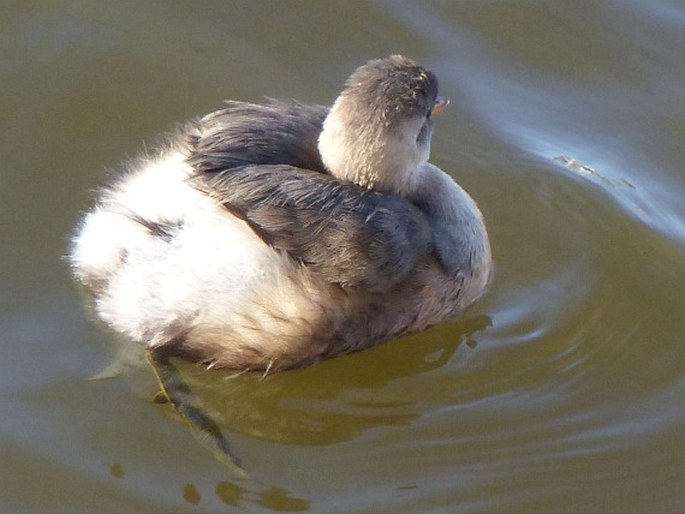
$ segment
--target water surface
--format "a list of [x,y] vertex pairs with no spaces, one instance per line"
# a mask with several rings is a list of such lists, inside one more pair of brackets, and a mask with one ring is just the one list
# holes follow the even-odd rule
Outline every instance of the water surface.
[[[230,2],[131,2],[73,2],[15,2],[6,7],[0,34],[4,93],[0,105],[4,125],[0,177],[3,357],[0,372],[1,512],[274,512],[641,512],[676,513],[685,509],[685,316],[685,60],[685,6],[678,1],[482,2]],[[176,123],[220,107],[225,98],[258,101],[266,95],[330,104],[351,70],[368,59],[402,51],[436,71],[452,104],[438,119],[431,160],[449,172],[476,198],[488,222],[497,267],[487,296],[459,320],[359,353],[265,379],[183,368],[205,405],[221,424],[251,474],[240,481],[203,449],[168,407],[150,402],[156,387],[149,371],[134,359],[118,379],[92,380],[128,346],[89,320],[62,260],[71,230],[108,173]]]

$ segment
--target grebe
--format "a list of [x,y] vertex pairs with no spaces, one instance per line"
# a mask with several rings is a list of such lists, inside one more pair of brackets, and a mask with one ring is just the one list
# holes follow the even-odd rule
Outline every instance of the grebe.
[[421,330],[455,316],[484,293],[491,270],[490,247],[481,212],[466,192],[447,174],[428,162],[434,116],[449,103],[439,96],[436,76],[407,58],[397,55],[370,61],[356,70],[331,108],[288,101],[271,101],[264,105],[233,102],[227,108],[185,125],[160,151],[129,164],[126,172],[102,190],[95,208],[85,215],[76,232],[69,256],[74,275],[91,295],[96,314],[114,329],[146,346],[158,364],[173,356],[215,367],[268,372],[301,366],[344,353],[355,351],[403,334]]
[[491,270],[490,248],[482,216],[474,201],[445,173],[428,161],[434,116],[448,103],[439,96],[435,75],[402,56],[370,61],[353,73],[331,109],[292,102],[273,102],[265,106],[237,103],[186,126],[159,154],[144,157],[129,166],[128,172],[102,191],[96,208],[85,216],[77,231],[70,255],[74,275],[93,295],[95,312],[110,326],[151,349],[216,367],[272,371],[300,366],[365,347],[408,332],[418,331],[457,315],[483,293]]

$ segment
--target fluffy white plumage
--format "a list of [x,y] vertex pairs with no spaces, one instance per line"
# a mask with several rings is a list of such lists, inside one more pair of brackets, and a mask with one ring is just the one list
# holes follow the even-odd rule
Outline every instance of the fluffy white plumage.
[[[243,369],[279,369],[302,365],[370,345],[409,331],[420,330],[459,313],[483,293],[490,273],[490,249],[482,217],[474,201],[447,175],[428,162],[431,126],[430,111],[437,102],[433,76],[408,59],[396,57],[372,62],[356,71],[325,122],[318,149],[328,170],[310,171],[317,184],[309,196],[315,198],[335,185],[324,171],[345,182],[399,196],[406,210],[426,232],[427,247],[407,248],[415,268],[385,292],[337,283],[288,251],[268,243],[269,230],[281,230],[277,214],[285,206],[269,204],[271,197],[260,198],[276,213],[258,227],[258,223],[192,182],[199,172],[188,163],[192,152],[187,134],[202,139],[202,129],[192,128],[158,155],[136,161],[130,171],[103,192],[96,207],[85,216],[76,233],[70,257],[75,276],[92,293],[96,313],[113,328],[150,347],[208,364]],[[372,241],[362,252],[371,267],[378,254],[388,250],[370,235],[364,223],[344,225],[348,233],[340,234],[341,244],[356,244],[355,239]],[[388,69],[400,70],[412,84],[391,83],[367,109],[359,106],[367,91],[356,89],[361,79],[379,82],[404,80],[387,76]],[[285,167],[282,175],[274,174],[271,180],[296,179]],[[315,245],[318,234],[302,229]],[[382,200],[369,196],[371,208]],[[344,194],[358,195],[351,184]],[[363,152],[353,151],[361,143]]]

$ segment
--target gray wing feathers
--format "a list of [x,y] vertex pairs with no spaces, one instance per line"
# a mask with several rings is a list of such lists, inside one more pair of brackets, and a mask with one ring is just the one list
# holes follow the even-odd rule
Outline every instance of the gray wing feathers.
[[432,249],[432,233],[424,214],[411,203],[398,196],[380,194],[338,181],[329,176],[285,165],[253,165],[236,168],[220,173],[198,175],[193,179],[195,186],[211,195],[235,215],[245,220],[263,240],[277,249],[284,251],[331,282],[347,287],[361,286],[375,292],[385,292],[405,278]]
[[195,171],[193,185],[213,197],[234,215],[246,221],[256,234],[272,247],[285,252],[331,282],[347,287],[363,287],[376,292],[385,292],[405,278],[432,249],[432,232],[424,213],[410,202],[398,196],[383,195],[341,182],[328,175],[318,153],[318,138],[329,108],[302,104],[297,102],[272,100],[266,106],[232,101],[226,109],[209,114],[191,126],[187,136],[191,151],[188,161]]
[[321,172],[325,172],[318,150],[318,139],[328,108],[323,106],[302,104],[294,101],[283,101],[271,100],[267,105],[262,105],[240,102],[229,102],[228,108],[210,114],[197,121],[189,130],[188,141],[192,150],[188,162],[198,172],[213,173],[239,166],[257,164],[284,164]]

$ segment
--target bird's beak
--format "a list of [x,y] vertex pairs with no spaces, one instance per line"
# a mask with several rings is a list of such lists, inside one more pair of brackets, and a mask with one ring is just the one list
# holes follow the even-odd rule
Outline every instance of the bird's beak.
[[437,115],[445,109],[450,103],[450,101],[439,95],[436,99],[434,104],[431,110],[431,116]]

